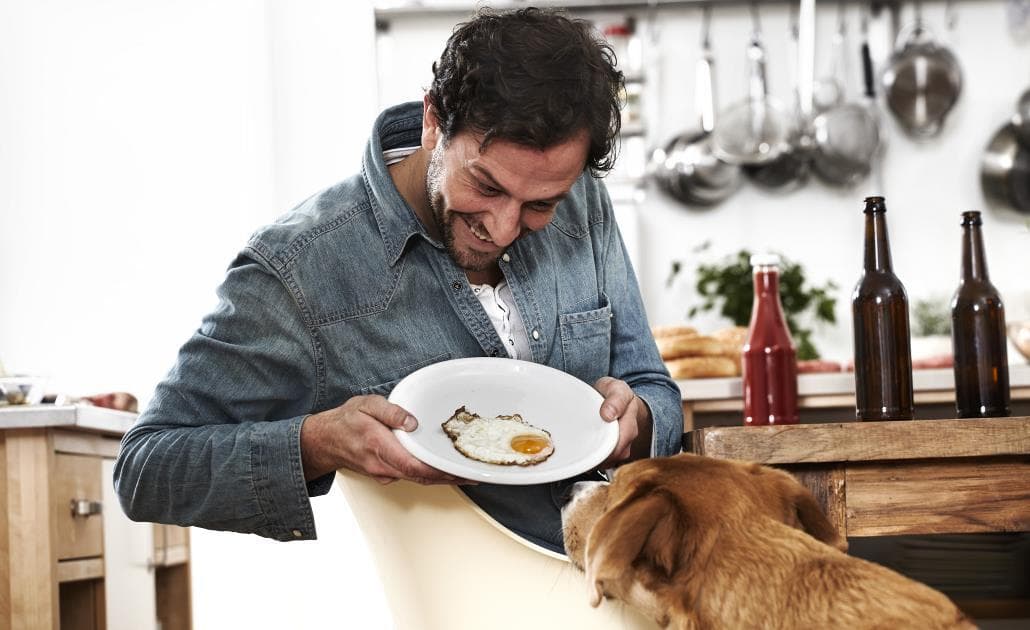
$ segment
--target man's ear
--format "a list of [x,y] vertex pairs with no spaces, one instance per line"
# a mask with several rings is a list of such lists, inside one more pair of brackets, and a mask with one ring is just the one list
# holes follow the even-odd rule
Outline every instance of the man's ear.
[[431,152],[440,141],[441,135],[440,124],[435,110],[432,105],[431,100],[428,93],[423,96],[423,116],[421,140],[421,145],[423,149]]
[[585,548],[586,580],[595,589],[590,604],[596,607],[605,593],[606,586],[612,586],[625,577],[631,576],[634,565],[650,570],[659,577],[668,578],[678,569],[685,523],[673,496],[661,490],[632,495],[607,511],[592,528]]

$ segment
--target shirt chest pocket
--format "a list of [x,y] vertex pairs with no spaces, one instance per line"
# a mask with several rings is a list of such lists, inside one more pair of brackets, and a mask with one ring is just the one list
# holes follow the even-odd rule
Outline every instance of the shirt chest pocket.
[[613,314],[607,298],[602,295],[602,307],[593,310],[563,314],[559,315],[559,324],[564,366],[564,370],[591,385],[598,379],[609,374],[612,321]]

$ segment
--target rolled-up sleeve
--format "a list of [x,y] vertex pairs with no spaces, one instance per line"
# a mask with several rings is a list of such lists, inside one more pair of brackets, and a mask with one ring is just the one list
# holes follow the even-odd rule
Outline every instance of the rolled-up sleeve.
[[300,430],[317,397],[318,345],[313,333],[304,323],[299,305],[277,273],[257,260],[241,255],[232,265],[218,290],[219,304],[181,349],[173,369],[157,387],[152,401],[123,438],[115,469],[115,487],[124,511],[132,519],[257,534],[279,540],[312,539],[316,535],[309,497],[327,492],[333,480],[332,474],[306,484],[300,452]]

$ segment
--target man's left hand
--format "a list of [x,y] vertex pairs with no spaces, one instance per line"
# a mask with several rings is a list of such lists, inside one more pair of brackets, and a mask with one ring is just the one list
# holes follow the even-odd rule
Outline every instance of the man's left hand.
[[607,460],[601,464],[598,468],[608,468],[631,458],[645,457],[650,453],[651,431],[651,419],[649,407],[637,397],[626,382],[606,375],[595,382],[594,387],[604,398],[600,411],[601,418],[608,422],[617,421],[619,426],[619,439],[614,450]]

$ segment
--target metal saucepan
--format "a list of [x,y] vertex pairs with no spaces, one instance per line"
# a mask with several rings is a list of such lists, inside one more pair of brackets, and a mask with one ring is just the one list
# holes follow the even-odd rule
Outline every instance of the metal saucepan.
[[1016,113],[1012,120],[1013,123],[1017,128],[1021,142],[1026,145],[1030,146],[1030,88],[1022,93],[1017,103]]
[[838,26],[833,35],[831,42],[831,53],[828,59],[827,69],[821,77],[813,82],[812,90],[813,108],[815,112],[821,112],[841,104],[845,97],[845,87],[842,82],[844,67],[842,63],[845,41],[843,25],[845,8],[843,0],[838,0],[838,11],[837,16]]
[[807,181],[810,169],[812,141],[808,133],[808,117],[804,112],[810,108],[802,104],[797,66],[799,61],[799,29],[796,10],[792,5],[789,47],[790,51],[788,65],[794,88],[794,119],[793,128],[788,138],[788,144],[778,157],[765,164],[743,166],[743,171],[755,184],[764,189],[776,192],[787,192],[797,189]]
[[824,181],[832,185],[851,186],[866,178],[869,174],[875,157],[880,147],[880,124],[873,108],[875,97],[873,93],[871,60],[869,56],[867,43],[863,41],[862,54],[865,88],[865,102],[846,102],[831,108],[817,115],[812,123],[815,152],[812,166],[817,175]]
[[895,51],[889,60],[882,78],[888,107],[905,131],[915,138],[929,138],[939,134],[946,118],[955,105],[961,92],[963,80],[961,68],[957,59],[951,51],[936,42],[932,35],[923,24],[920,3],[916,2],[916,21],[907,34],[904,29],[899,35]]
[[1008,209],[1023,213],[1030,214],[1030,146],[1020,142],[1019,127],[1013,122],[1009,122],[997,131],[991,139],[981,160],[981,187],[989,205],[994,208]]
[[696,66],[696,105],[700,118],[700,127],[697,131],[681,134],[672,139],[666,146],[655,151],[652,157],[653,169],[657,182],[665,191],[678,200],[688,205],[710,206],[721,202],[736,190],[740,182],[740,167],[726,163],[716,156],[713,149],[712,134],[715,124],[715,104],[713,70],[714,62],[709,39],[710,9],[705,6],[702,29],[702,52]]
[[717,125],[713,133],[713,141],[716,155],[725,161],[733,164],[754,165],[770,162],[789,147],[789,137],[791,130],[790,117],[783,106],[775,99],[769,96],[767,91],[765,65],[765,52],[762,44],[757,5],[752,3],[751,7],[753,26],[753,32],[746,52],[749,66],[748,95],[744,100],[733,105],[721,113],[721,124]]

